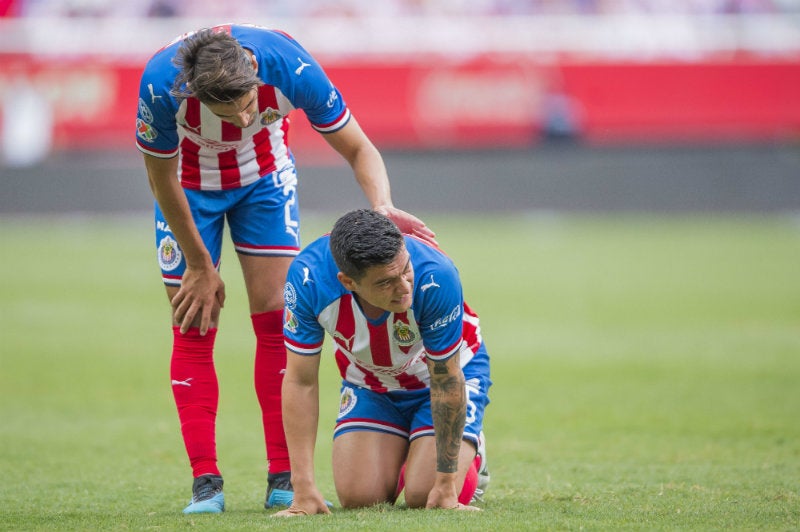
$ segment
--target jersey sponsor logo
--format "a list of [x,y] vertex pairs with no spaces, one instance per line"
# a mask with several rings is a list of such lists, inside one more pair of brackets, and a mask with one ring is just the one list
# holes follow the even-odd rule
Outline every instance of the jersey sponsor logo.
[[284,329],[292,333],[296,333],[297,331],[298,322],[296,317],[290,308],[287,307],[285,310],[284,319]]
[[[296,308],[297,297],[295,288],[291,282],[286,282],[284,288],[283,296],[285,302],[288,307],[292,309]],[[305,284],[305,281],[302,283]]]
[[441,286],[435,282],[433,274],[431,274],[430,278],[430,282],[420,285],[420,289],[423,293],[424,292],[430,288],[438,288]]
[[266,126],[275,122],[283,118],[283,115],[277,110],[268,106],[261,114],[260,117],[260,122],[262,126]]
[[148,143],[153,143],[158,136],[157,132],[151,125],[140,118],[137,118],[136,126],[137,130],[137,136],[144,141]]
[[238,148],[240,143],[236,142],[227,142],[219,141],[203,137],[193,131],[193,129],[186,126],[183,127],[187,130],[187,137],[195,143],[207,150],[217,152],[223,152]]
[[413,345],[417,340],[415,333],[412,331],[407,323],[397,320],[393,325],[393,337],[398,344],[405,347]]
[[182,253],[176,241],[171,236],[166,236],[159,242],[158,253],[158,259],[161,269],[165,271],[172,271],[178,267],[182,258]]
[[354,392],[352,388],[346,387],[343,391],[340,397],[339,414],[338,412],[337,419],[338,419],[343,417],[350,413],[355,407],[357,402],[357,397]]
[[335,90],[331,90],[329,97],[326,103],[327,108],[332,108],[335,104],[335,103],[338,98],[338,96]]
[[432,323],[428,328],[432,331],[446,326],[450,323],[456,321],[459,317],[461,313],[461,305],[456,305],[450,313],[439,318]]
[[312,66],[308,63],[306,63],[299,57],[297,57],[298,62],[299,61],[300,65],[294,72],[296,73],[295,74],[299,76],[305,68],[305,67]]
[[153,115],[151,111],[143,99],[139,97],[138,104],[138,108],[140,116],[145,122],[149,124],[153,122]]
[[367,371],[381,376],[396,377],[404,373],[417,373],[412,367],[419,364],[425,364],[423,353],[421,352],[406,357],[404,362],[397,366],[380,366],[372,364],[360,358],[354,360],[355,365],[363,371]]

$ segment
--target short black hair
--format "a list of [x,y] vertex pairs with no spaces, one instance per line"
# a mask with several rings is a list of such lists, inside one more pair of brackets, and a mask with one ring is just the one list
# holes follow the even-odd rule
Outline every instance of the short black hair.
[[330,234],[330,248],[335,262],[339,270],[349,277],[357,281],[361,279],[369,268],[373,266],[390,264],[404,247],[405,243],[401,232],[395,224],[389,218],[370,209],[360,209],[346,213],[337,220]]

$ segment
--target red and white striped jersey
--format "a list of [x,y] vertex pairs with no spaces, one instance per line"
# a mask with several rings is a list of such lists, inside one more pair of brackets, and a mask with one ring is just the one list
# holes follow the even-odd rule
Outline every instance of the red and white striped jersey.
[[430,380],[426,359],[446,359],[459,351],[461,367],[468,365],[482,343],[478,317],[463,300],[461,287],[457,272],[451,261],[441,252],[411,237],[406,237],[406,244],[415,273],[413,301],[411,308],[403,313],[386,312],[379,320],[370,320],[364,315],[354,295],[345,289],[335,276],[338,271],[328,249],[329,237],[325,236],[310,245],[298,255],[290,269],[285,290],[285,315],[284,334],[286,347],[300,355],[315,355],[321,352],[325,333],[334,341],[336,362],[343,379],[356,385],[380,392],[429,388]]
[[178,71],[172,62],[183,39],[177,40],[154,55],[145,68],[141,79],[137,121],[137,146],[143,152],[156,157],[169,158],[180,155],[179,178],[184,188],[207,190],[223,190],[245,186],[268,174],[291,164],[287,133],[290,125],[289,114],[296,109],[302,109],[315,129],[323,133],[337,131],[349,121],[350,113],[337,89],[331,83],[318,63],[295,41],[285,33],[251,26],[219,26],[218,31],[228,31],[248,50],[253,53],[258,63],[258,73],[263,82],[258,94],[258,119],[247,128],[240,128],[222,120],[195,98],[177,99],[170,93]]

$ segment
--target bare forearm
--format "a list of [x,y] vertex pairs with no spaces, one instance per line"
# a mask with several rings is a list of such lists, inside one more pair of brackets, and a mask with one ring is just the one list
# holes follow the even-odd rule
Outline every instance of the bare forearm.
[[337,132],[324,135],[327,141],[348,163],[352,169],[356,180],[364,193],[372,208],[393,206],[388,175],[383,159],[378,150],[365,134],[354,117],[351,118],[347,125]]
[[431,363],[431,408],[435,432],[437,456],[437,473],[456,473],[458,469],[458,459],[465,422],[466,414],[466,403],[465,384],[463,374],[458,363],[458,354],[447,361]]
[[314,463],[313,459],[319,415],[319,402],[318,385],[308,386],[289,379],[284,379],[282,394],[282,408],[286,438],[289,451],[292,474],[292,481],[296,490],[300,490],[313,488],[315,484],[314,475]]
[[373,145],[369,144],[368,146],[364,146],[352,163],[354,174],[357,181],[369,202],[372,208],[381,207],[392,207],[392,202],[389,178],[383,160],[378,151]]

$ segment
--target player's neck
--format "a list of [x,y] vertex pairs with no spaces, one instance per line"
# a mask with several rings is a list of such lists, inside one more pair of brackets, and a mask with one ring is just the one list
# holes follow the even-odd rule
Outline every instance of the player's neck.
[[353,297],[354,297],[358,305],[366,317],[371,320],[376,320],[381,318],[386,312],[386,310],[379,307],[373,305],[367,302],[357,294],[353,292]]

